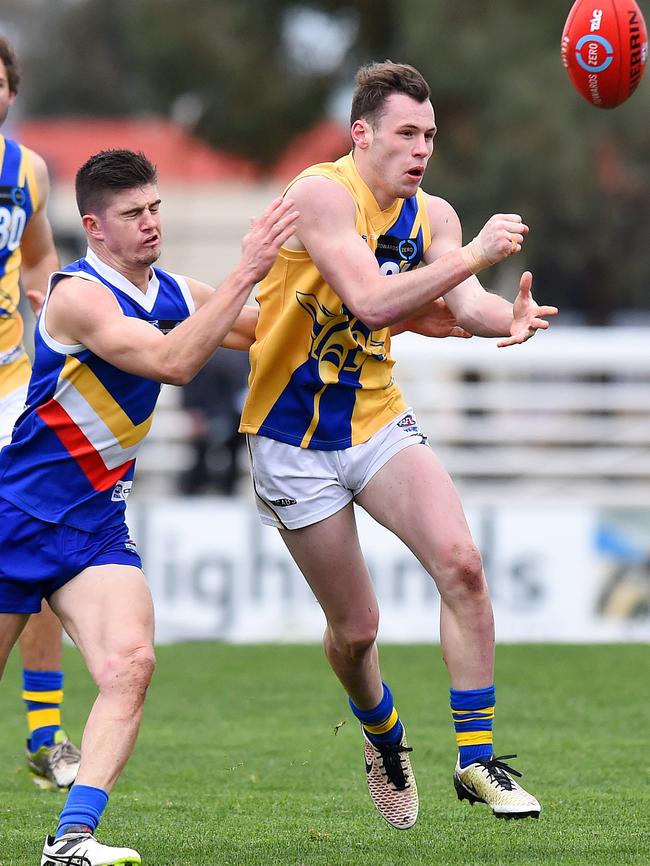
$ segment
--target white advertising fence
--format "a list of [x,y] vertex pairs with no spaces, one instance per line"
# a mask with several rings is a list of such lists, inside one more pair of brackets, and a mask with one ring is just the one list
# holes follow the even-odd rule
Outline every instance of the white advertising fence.
[[[556,641],[567,642],[650,640],[650,510],[581,505],[519,505],[475,504],[465,509],[475,538],[482,552],[494,604],[498,642]],[[135,500],[128,505],[128,522],[142,556],[155,601],[158,643],[186,640],[222,640],[235,643],[320,641],[325,620],[307,585],[288,554],[276,530],[260,525],[252,502],[239,499],[203,498],[191,500],[178,498],[161,501]],[[386,642],[438,642],[439,597],[431,579],[402,543],[357,508],[360,535],[379,598],[381,613],[380,640]]]

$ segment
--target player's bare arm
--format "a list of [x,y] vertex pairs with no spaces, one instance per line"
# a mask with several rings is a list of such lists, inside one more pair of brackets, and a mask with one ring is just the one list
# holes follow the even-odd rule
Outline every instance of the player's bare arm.
[[47,303],[45,325],[52,338],[66,345],[82,344],[109,363],[125,371],[163,382],[180,385],[188,382],[222,343],[237,318],[255,283],[264,277],[273,263],[280,247],[292,235],[297,214],[291,201],[277,199],[261,218],[252,221],[251,229],[242,242],[242,259],[238,266],[196,313],[165,335],[144,321],[124,316],[112,293],[101,285],[80,277],[63,278],[55,287]]
[[31,153],[39,199],[38,208],[27,224],[21,240],[21,280],[23,289],[36,315],[40,312],[50,276],[59,266],[58,256],[54,244],[51,227],[47,215],[47,205],[50,187],[47,167],[42,157],[32,151]]
[[[225,348],[248,352],[255,339],[255,330],[259,315],[259,307],[250,305],[245,305],[236,319],[221,345]],[[205,304],[215,293],[216,289],[208,284],[189,278],[185,278],[191,293],[197,310]]]
[[[388,280],[381,274],[374,254],[355,230],[355,208],[352,198],[342,186],[327,178],[317,176],[300,179],[290,190],[300,214],[296,228],[296,238],[309,254],[324,278],[352,312],[371,328],[376,329],[394,324],[421,310],[427,303],[443,295],[469,277],[473,269],[479,270],[510,255],[527,229],[518,218],[492,218],[482,233],[481,251],[469,255],[468,250],[457,245],[436,256],[428,265],[407,273],[395,274]],[[291,248],[299,249],[294,243]]]
[[461,327],[443,298],[439,298],[423,306],[421,310],[417,311],[407,318],[390,326],[391,337],[407,331],[430,337],[438,338],[455,337],[468,339],[473,335]]
[[[445,300],[461,326],[474,335],[486,337],[509,337],[497,346],[505,346],[523,342],[531,337],[537,330],[549,328],[549,322],[543,317],[557,315],[557,307],[537,305],[531,295],[532,275],[525,271],[520,282],[520,292],[514,305],[505,299],[486,291],[475,275],[471,275],[445,295]],[[462,248],[462,231],[460,221],[453,208],[443,199],[429,196],[427,203],[433,241],[423,256],[427,263],[449,254],[450,250]],[[510,256],[520,251],[527,229],[521,232],[511,231],[511,227],[521,218],[517,215],[494,215],[477,237],[481,239],[485,235],[485,244],[488,249],[493,247],[488,237],[503,236],[504,231],[512,234]]]

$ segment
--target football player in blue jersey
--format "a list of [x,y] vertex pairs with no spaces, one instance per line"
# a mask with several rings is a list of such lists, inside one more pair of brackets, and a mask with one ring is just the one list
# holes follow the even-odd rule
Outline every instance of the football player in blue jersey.
[[133,866],[142,862],[135,849],[103,845],[94,834],[109,795],[133,749],[141,721],[145,696],[154,668],[152,600],[136,549],[125,522],[125,501],[132,484],[136,452],[149,429],[161,382],[185,384],[220,345],[248,349],[257,310],[243,307],[255,283],[264,276],[293,231],[297,213],[288,199],[277,199],[252,225],[242,244],[241,262],[218,288],[153,267],[160,254],[162,231],[156,169],[143,154],[113,149],[92,156],[78,172],[76,180],[77,201],[88,243],[87,255],[52,275],[35,334],[35,355],[25,411],[18,420],[10,443],[0,454],[0,671],[27,618],[46,598],[81,652],[99,691],[83,733],[81,763],[53,835],[46,838],[40,865]]
[[[47,166],[41,156],[0,134],[0,449],[9,442],[13,426],[25,403],[30,369],[29,359],[22,346],[22,320],[18,310],[19,279],[35,313],[39,312],[50,275],[59,264],[46,211],[49,189]],[[41,613],[33,615],[21,636],[19,643],[23,667],[23,697],[26,707],[29,736],[27,743],[27,760],[34,779],[42,787],[68,788],[74,780],[80,763],[80,752],[69,740],[61,726],[60,704],[63,700],[62,628],[60,623],[45,601]],[[13,48],[5,38],[0,37],[0,127],[4,122],[17,95],[20,81],[19,63]]]

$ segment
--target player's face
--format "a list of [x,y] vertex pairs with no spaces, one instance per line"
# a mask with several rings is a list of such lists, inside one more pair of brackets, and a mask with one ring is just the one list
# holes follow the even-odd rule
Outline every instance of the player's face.
[[159,258],[161,249],[162,232],[159,209],[161,202],[156,185],[148,185],[143,187],[117,192],[111,195],[102,214],[96,217],[104,243],[108,251],[125,265],[130,267],[149,266]]
[[0,126],[5,121],[10,107],[14,102],[16,94],[10,91],[6,68],[3,61],[0,59]]
[[427,164],[433,150],[433,142],[436,130],[433,108],[429,100],[421,103],[404,94],[391,94],[385,101],[384,110],[370,131],[370,142],[367,154],[379,197],[387,200],[379,204],[385,206],[396,198],[408,198],[415,194],[422,181]]

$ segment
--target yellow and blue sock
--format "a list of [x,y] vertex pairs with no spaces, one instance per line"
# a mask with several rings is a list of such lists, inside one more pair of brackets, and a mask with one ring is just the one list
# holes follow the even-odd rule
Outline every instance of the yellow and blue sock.
[[368,738],[373,744],[378,745],[390,744],[395,745],[401,741],[403,734],[403,728],[393,701],[393,697],[386,683],[383,683],[383,696],[381,702],[372,710],[361,710],[349,699],[351,710],[361,723]]
[[53,745],[56,733],[61,727],[61,717],[60,706],[63,700],[63,684],[64,676],[62,671],[36,671],[24,669],[23,674],[23,692],[22,696],[26,706],[27,720],[30,736],[28,740],[28,750],[35,753],[41,746],[49,746]]
[[495,705],[495,684],[485,688],[468,690],[450,689],[450,701],[459,751],[460,766],[463,768],[478,760],[491,758],[493,751],[493,724]]
[[56,839],[68,832],[89,832],[94,833],[103,812],[108,802],[109,796],[107,792],[102,789],[91,786],[74,784],[71,788],[59,818],[59,823],[55,835]]

